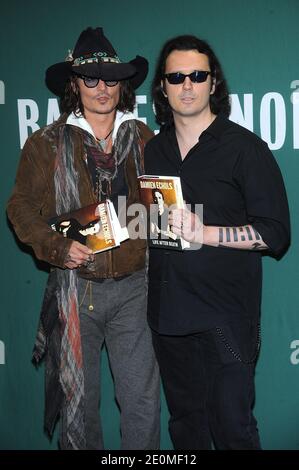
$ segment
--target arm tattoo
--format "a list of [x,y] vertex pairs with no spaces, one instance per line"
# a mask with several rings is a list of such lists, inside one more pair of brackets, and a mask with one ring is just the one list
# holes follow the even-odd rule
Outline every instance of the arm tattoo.
[[266,248],[260,243],[256,242],[252,244],[252,248],[250,249],[255,250],[262,250]]
[[[240,234],[240,239],[241,241],[245,241],[246,239],[244,235],[242,234]],[[239,232],[243,232],[243,227],[239,227],[238,229],[237,227],[237,232],[239,229]]]
[[256,238],[258,240],[262,239],[261,238],[259,234],[255,229],[256,228],[252,227],[253,230]]
[[252,226],[247,225],[243,227],[219,227],[219,242],[218,246],[226,246],[226,243],[234,243],[241,242],[252,241],[251,250],[260,250],[265,248],[261,242],[257,241],[262,239],[260,235]]
[[245,226],[246,232],[247,230],[248,239],[251,240],[253,239],[252,234],[248,226]]

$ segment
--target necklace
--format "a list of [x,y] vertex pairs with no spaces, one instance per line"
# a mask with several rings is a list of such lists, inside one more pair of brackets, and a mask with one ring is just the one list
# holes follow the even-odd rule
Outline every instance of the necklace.
[[98,138],[96,137],[97,142],[99,143],[102,148],[103,151],[105,151],[107,145],[110,139],[110,137],[114,128],[115,127],[113,127],[106,136],[107,137],[102,138]]

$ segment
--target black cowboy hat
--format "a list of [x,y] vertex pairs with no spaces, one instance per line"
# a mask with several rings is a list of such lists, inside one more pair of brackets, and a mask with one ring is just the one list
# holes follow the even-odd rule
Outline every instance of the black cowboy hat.
[[80,34],[72,54],[70,51],[64,62],[57,63],[49,67],[46,71],[46,84],[50,91],[59,96],[63,95],[67,81],[72,73],[94,77],[104,80],[119,80],[129,79],[134,89],[138,88],[142,84],[146,77],[148,72],[148,61],[143,57],[137,55],[136,58],[127,63],[121,62],[115,50],[107,38],[104,36],[103,29],[99,27],[94,29],[89,27]]

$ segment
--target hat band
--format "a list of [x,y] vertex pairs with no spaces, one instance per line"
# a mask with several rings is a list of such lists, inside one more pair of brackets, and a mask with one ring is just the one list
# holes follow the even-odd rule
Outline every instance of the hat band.
[[121,62],[118,56],[116,55],[112,57],[110,56],[105,52],[95,52],[88,56],[82,56],[75,59],[73,63],[73,66],[79,66],[87,64],[103,62],[110,63],[121,63]]

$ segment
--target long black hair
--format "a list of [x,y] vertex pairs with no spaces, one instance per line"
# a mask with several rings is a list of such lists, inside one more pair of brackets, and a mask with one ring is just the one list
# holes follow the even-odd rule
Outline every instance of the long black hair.
[[[76,114],[84,116],[84,108],[82,103],[76,76],[72,75],[68,81],[66,85],[64,94],[60,101],[60,111],[69,114],[73,112]],[[120,97],[119,102],[116,109],[123,112],[128,111],[132,112],[133,111],[136,99],[135,92],[129,80],[121,80],[120,83]]]
[[200,53],[205,54],[208,58],[211,71],[211,77],[215,84],[215,92],[210,95],[210,107],[212,112],[217,115],[221,112],[228,116],[230,113],[230,103],[228,89],[221,66],[216,56],[208,43],[192,35],[181,35],[168,40],[163,46],[158,59],[154,78],[152,84],[152,97],[155,108],[156,116],[156,121],[161,125],[172,122],[173,118],[172,111],[167,99],[164,95],[161,86],[161,82],[164,78],[166,61],[171,52],[175,50],[183,51],[196,50]]

